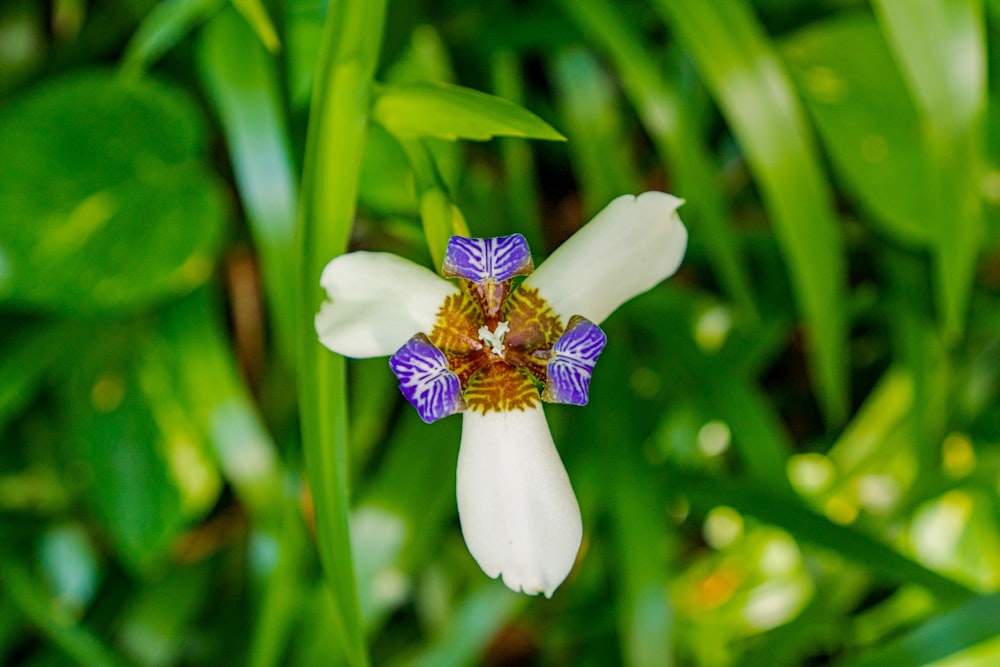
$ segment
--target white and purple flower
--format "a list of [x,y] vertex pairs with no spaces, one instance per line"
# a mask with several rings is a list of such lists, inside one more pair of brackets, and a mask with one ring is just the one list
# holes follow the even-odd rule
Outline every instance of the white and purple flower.
[[327,265],[320,281],[328,295],[314,321],[322,344],[350,358],[388,356],[404,396],[428,423],[462,411],[463,429],[457,467],[457,500],[461,526],[468,549],[485,573],[516,591],[550,596],[571,571],[583,536],[580,509],[545,420],[541,401],[585,406],[594,367],[607,341],[598,324],[622,304],[674,274],[686,250],[687,232],[676,213],[683,200],[659,191],[617,198],[534,270],[528,245],[521,235],[484,239],[450,238],[441,277],[409,261],[388,253],[356,252],[337,257]]

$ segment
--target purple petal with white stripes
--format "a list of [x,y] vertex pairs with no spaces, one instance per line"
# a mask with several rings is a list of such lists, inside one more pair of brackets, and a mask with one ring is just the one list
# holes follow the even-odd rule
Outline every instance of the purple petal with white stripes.
[[576,405],[587,405],[589,386],[594,367],[607,341],[606,335],[596,324],[580,316],[573,316],[565,331],[552,348],[552,356],[547,367],[547,380],[542,396],[546,402]]
[[447,277],[460,277],[476,283],[481,283],[491,280],[501,282],[518,275],[527,275],[534,269],[528,245],[523,235],[516,234],[508,236],[491,238],[467,238],[453,235],[449,240],[443,265],[443,274]]
[[417,334],[392,355],[389,363],[390,367],[399,380],[399,386],[403,395],[416,409],[424,422],[429,423],[465,409],[467,405],[462,395],[459,377],[449,369],[448,362],[444,354],[433,345],[425,334]]

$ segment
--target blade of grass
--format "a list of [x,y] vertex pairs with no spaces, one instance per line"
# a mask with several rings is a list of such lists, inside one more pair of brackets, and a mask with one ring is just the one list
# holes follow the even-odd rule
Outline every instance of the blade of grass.
[[0,560],[0,588],[13,603],[16,608],[54,644],[77,663],[91,667],[123,667],[129,663],[106,646],[96,637],[61,612],[23,567],[3,556]]
[[294,368],[295,303],[294,252],[297,187],[280,87],[275,63],[244,21],[231,10],[218,15],[206,25],[201,36],[198,51],[201,76],[208,94],[216,107],[231,155],[239,193],[247,214],[251,233],[261,258],[265,292],[271,309],[278,346],[287,364]]
[[627,151],[620,100],[610,78],[590,53],[580,50],[562,52],[551,63],[557,89],[560,114],[570,140],[568,146],[572,160],[572,166],[582,191],[584,216],[593,215],[615,197],[624,193],[635,193],[639,191],[640,181],[636,166]]
[[258,544],[267,543],[267,550],[275,555],[267,568],[259,568],[261,591],[248,655],[252,667],[281,664],[291,629],[300,612],[298,601],[307,536],[306,528],[295,498],[286,493],[282,484],[283,471],[276,446],[257,412],[226,340],[217,305],[206,290],[201,290],[171,308],[162,320],[161,329],[176,352],[175,366],[189,407],[202,428],[209,434],[218,460],[234,492],[254,521],[253,541]]
[[953,371],[951,356],[946,353],[945,344],[932,322],[930,299],[926,288],[927,282],[925,262],[909,253],[898,251],[887,251],[882,256],[883,267],[881,271],[885,278],[885,315],[888,331],[892,334],[894,352],[898,362],[912,378],[913,390],[910,431],[910,451],[914,454],[918,467],[918,476],[911,493],[912,500],[921,497],[928,489],[937,487],[943,481],[940,463],[941,445],[949,427],[949,388]]
[[847,417],[848,395],[847,335],[844,248],[832,202],[803,112],[774,49],[757,20],[745,3],[722,0],[706,0],[694,3],[681,0],[655,0],[654,5],[662,13],[687,53],[692,57],[746,155],[750,167],[760,185],[764,201],[771,212],[776,236],[782,248],[811,344],[808,357],[819,400],[829,423],[840,423]]
[[[607,537],[598,537],[598,528],[583,539],[588,542],[579,572],[565,584],[565,594],[574,595],[587,588],[587,573],[601,557],[589,550],[601,550],[613,555],[604,566],[612,593],[605,606],[616,613],[611,619],[617,632],[622,664],[632,667],[667,667],[673,664],[677,637],[673,608],[667,589],[677,553],[675,534],[668,527],[665,476],[650,464],[644,444],[656,428],[658,408],[651,406],[628,410],[634,395],[628,388],[639,361],[630,351],[627,322],[618,318],[603,325],[609,341],[617,341],[619,345],[609,345],[602,354],[602,373],[590,384],[588,408],[578,413],[548,410],[559,443],[572,443],[572,447],[561,447],[584,517],[607,516],[608,527]],[[559,433],[558,418],[571,417],[567,432]]]
[[266,47],[269,52],[274,53],[280,49],[281,44],[276,30],[264,4],[259,0],[231,0],[232,5],[237,9],[254,32],[262,44]]
[[167,52],[204,21],[224,6],[226,0],[171,0],[157,4],[145,18],[133,34],[127,46],[121,61],[120,70],[125,77],[138,77],[151,67]]
[[475,663],[475,659],[481,656],[489,639],[502,627],[505,622],[527,603],[528,597],[513,593],[495,582],[487,582],[474,590],[456,609],[444,633],[418,653],[398,663],[399,667],[458,667]]
[[407,155],[414,174],[421,220],[435,270],[439,270],[443,263],[448,241],[451,235],[471,236],[463,215],[454,204],[448,189],[441,176],[431,152],[422,139],[397,137]]
[[[622,447],[598,447],[607,479],[601,490],[606,496],[603,502],[609,511],[619,556],[613,575],[616,579],[619,637],[625,666],[633,667],[668,667],[674,664],[675,629],[673,608],[668,593],[670,562],[677,553],[672,531],[664,530],[666,501],[661,477],[644,456],[644,450],[636,444],[643,441],[643,430],[636,419],[622,410],[611,409],[603,412],[591,411],[586,417],[591,423],[587,430],[597,442],[613,442],[617,439],[630,445]],[[598,387],[592,396],[596,405],[612,406],[634,367],[622,347],[606,352],[610,367],[604,367],[611,380]]]
[[356,667],[368,665],[350,545],[345,360],[327,351],[319,344],[311,322],[320,302],[319,277],[326,262],[345,251],[355,212],[363,144],[369,118],[373,76],[382,39],[385,4],[382,0],[347,0],[331,5],[325,24],[310,112],[300,204],[299,250],[300,254],[299,366],[300,412],[304,456],[313,499],[320,559],[334,604],[337,631],[349,662]]
[[911,632],[884,647],[873,651],[858,658],[848,659],[836,663],[836,667],[877,667],[888,665],[895,667],[919,667],[956,654],[979,643],[996,638],[1000,633],[1000,593],[976,597],[958,607],[935,617]]
[[979,192],[982,163],[981,149],[986,102],[986,49],[982,2],[975,0],[875,0],[874,5],[879,23],[912,94],[924,117],[926,135],[937,175],[935,205],[929,213],[935,232],[936,296],[945,339],[953,341],[962,333],[974,278],[975,263],[983,231],[982,208]]
[[447,140],[466,139],[476,141],[485,141],[497,136],[511,136],[564,142],[564,137],[539,117],[507,100],[473,89],[446,83],[419,81],[411,83],[388,84],[380,87],[372,111],[374,119],[397,137],[433,137]]
[[871,537],[856,530],[835,524],[790,498],[787,494],[780,495],[754,483],[744,482],[728,477],[672,468],[669,475],[694,506],[704,510],[720,505],[727,505],[743,513],[785,529],[795,538],[832,551],[897,583],[920,584],[944,602],[954,602],[966,599],[974,595],[969,589],[909,559]]
[[689,223],[693,237],[704,242],[721,282],[741,313],[750,321],[756,322],[758,317],[745,260],[737,238],[729,226],[725,203],[715,179],[716,169],[676,90],[651,55],[653,51],[634,27],[629,24],[626,16],[606,0],[597,0],[585,3],[562,0],[561,5],[587,37],[605,51],[620,75],[624,92],[637,113],[661,160],[672,167],[672,173],[677,180],[677,192],[689,200],[684,209],[684,220]]
[[5,362],[0,367],[0,432],[33,398],[46,373],[51,369],[68,362],[68,355],[56,351],[74,349],[72,344],[88,333],[84,328],[71,322],[47,322],[43,324],[34,324],[11,330],[0,346],[0,354]]
[[[524,235],[530,247],[541,251],[545,247],[538,207],[539,198],[536,184],[535,170],[530,145],[527,140],[510,137],[503,137],[498,139],[502,157],[507,196],[511,219],[511,229]],[[512,51],[501,51],[494,54],[490,64],[495,93],[500,97],[507,99],[520,106],[524,103],[524,86],[519,70],[519,60]]]
[[647,305],[647,317],[636,320],[636,324],[650,339],[659,341],[665,376],[675,378],[676,385],[696,397],[708,413],[725,422],[734,435],[733,442],[748,470],[755,478],[769,485],[772,489],[790,494],[792,490],[785,472],[786,459],[795,448],[776,409],[767,399],[754,378],[746,375],[739,365],[726,358],[706,352],[697,345],[690,332],[690,326],[657,326],[659,322],[691,323],[693,319],[693,305],[688,299],[671,297],[669,291],[662,290],[642,297]]

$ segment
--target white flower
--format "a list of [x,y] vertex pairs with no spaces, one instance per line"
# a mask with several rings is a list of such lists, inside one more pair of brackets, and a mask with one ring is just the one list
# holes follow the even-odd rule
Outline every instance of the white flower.
[[[591,373],[607,339],[597,325],[627,301],[675,273],[686,250],[687,232],[676,213],[683,200],[658,191],[616,199],[534,270],[527,244],[520,235],[490,239],[451,238],[442,272],[458,285],[395,255],[373,252],[355,252],[333,259],[320,278],[328,297],[316,317],[316,329],[322,343],[335,352],[352,357],[388,356],[403,393],[426,422],[463,411],[463,430],[457,469],[457,503],[463,534],[471,554],[489,577],[500,576],[511,590],[550,597],[572,569],[583,533],[578,504],[548,428],[540,401],[586,405]],[[514,276],[528,276],[516,287]]]

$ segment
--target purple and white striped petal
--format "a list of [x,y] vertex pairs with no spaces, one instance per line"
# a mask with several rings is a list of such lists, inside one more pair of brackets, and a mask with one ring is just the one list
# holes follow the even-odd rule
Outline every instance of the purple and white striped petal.
[[467,238],[453,235],[449,240],[442,271],[445,277],[460,277],[475,283],[491,281],[501,282],[519,275],[527,275],[534,269],[527,241],[520,233],[508,236],[491,238]]
[[405,398],[413,405],[424,422],[429,423],[463,410],[467,407],[461,391],[460,379],[449,367],[446,357],[429,339],[426,335],[419,333],[413,337],[391,356],[389,364],[392,370],[399,380],[399,387]]
[[577,405],[586,405],[588,401],[589,386],[594,367],[607,342],[606,335],[596,324],[580,316],[573,316],[565,331],[552,348],[552,356],[547,367],[547,381],[541,398],[547,402]]

